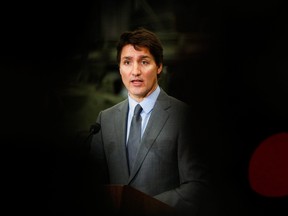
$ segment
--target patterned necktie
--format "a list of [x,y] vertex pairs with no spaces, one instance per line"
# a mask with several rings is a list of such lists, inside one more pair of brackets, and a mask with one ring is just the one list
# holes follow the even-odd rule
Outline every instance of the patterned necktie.
[[132,167],[134,163],[137,151],[141,141],[141,123],[142,119],[140,114],[142,110],[142,108],[139,103],[137,105],[135,108],[133,117],[131,123],[129,136],[127,144],[127,149],[129,168],[129,173],[132,169]]

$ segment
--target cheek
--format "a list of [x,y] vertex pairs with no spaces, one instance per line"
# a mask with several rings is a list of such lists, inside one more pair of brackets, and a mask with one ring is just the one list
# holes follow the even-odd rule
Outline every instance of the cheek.
[[152,81],[153,80],[157,79],[157,75],[158,75],[157,71],[154,70],[153,72],[151,71],[150,73],[146,74],[146,78]]
[[122,79],[128,76],[126,74],[123,70],[120,70],[120,74],[122,78]]
[[129,79],[127,74],[122,72],[122,74],[120,71],[120,74],[122,81],[124,84],[128,82]]

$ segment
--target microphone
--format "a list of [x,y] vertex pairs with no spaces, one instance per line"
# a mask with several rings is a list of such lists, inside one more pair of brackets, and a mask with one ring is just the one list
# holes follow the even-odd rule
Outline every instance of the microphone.
[[86,138],[84,143],[86,144],[90,140],[91,136],[99,132],[101,128],[101,125],[100,124],[96,122],[97,123],[92,124],[90,127],[89,134]]
[[92,124],[90,127],[90,135],[98,133],[101,128],[101,125],[98,123],[94,123],[96,124]]

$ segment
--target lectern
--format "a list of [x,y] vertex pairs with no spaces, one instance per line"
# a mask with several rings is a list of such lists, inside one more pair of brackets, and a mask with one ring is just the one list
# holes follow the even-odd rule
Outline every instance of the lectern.
[[169,216],[176,215],[175,209],[172,207],[146,194],[127,185],[105,185],[103,189],[103,204],[102,209],[111,215],[139,215],[144,216],[157,215],[162,215]]

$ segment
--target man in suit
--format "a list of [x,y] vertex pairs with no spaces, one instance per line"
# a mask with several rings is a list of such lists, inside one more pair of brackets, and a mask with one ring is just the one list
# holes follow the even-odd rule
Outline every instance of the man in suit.
[[[101,177],[101,184],[117,184],[128,185],[149,195],[173,207],[183,213],[189,212],[195,216],[202,212],[203,198],[207,193],[208,179],[205,167],[199,160],[198,149],[193,141],[191,124],[188,105],[181,101],[168,95],[158,84],[158,80],[163,68],[163,48],[159,39],[152,31],[142,28],[123,33],[117,46],[117,59],[122,80],[128,92],[127,99],[99,113],[97,121],[101,126],[100,131],[93,136],[91,143],[91,155],[96,165],[97,177]],[[134,160],[133,164],[129,165],[128,150],[128,140],[134,109],[137,104],[141,104],[141,140],[137,150],[133,152]]]

